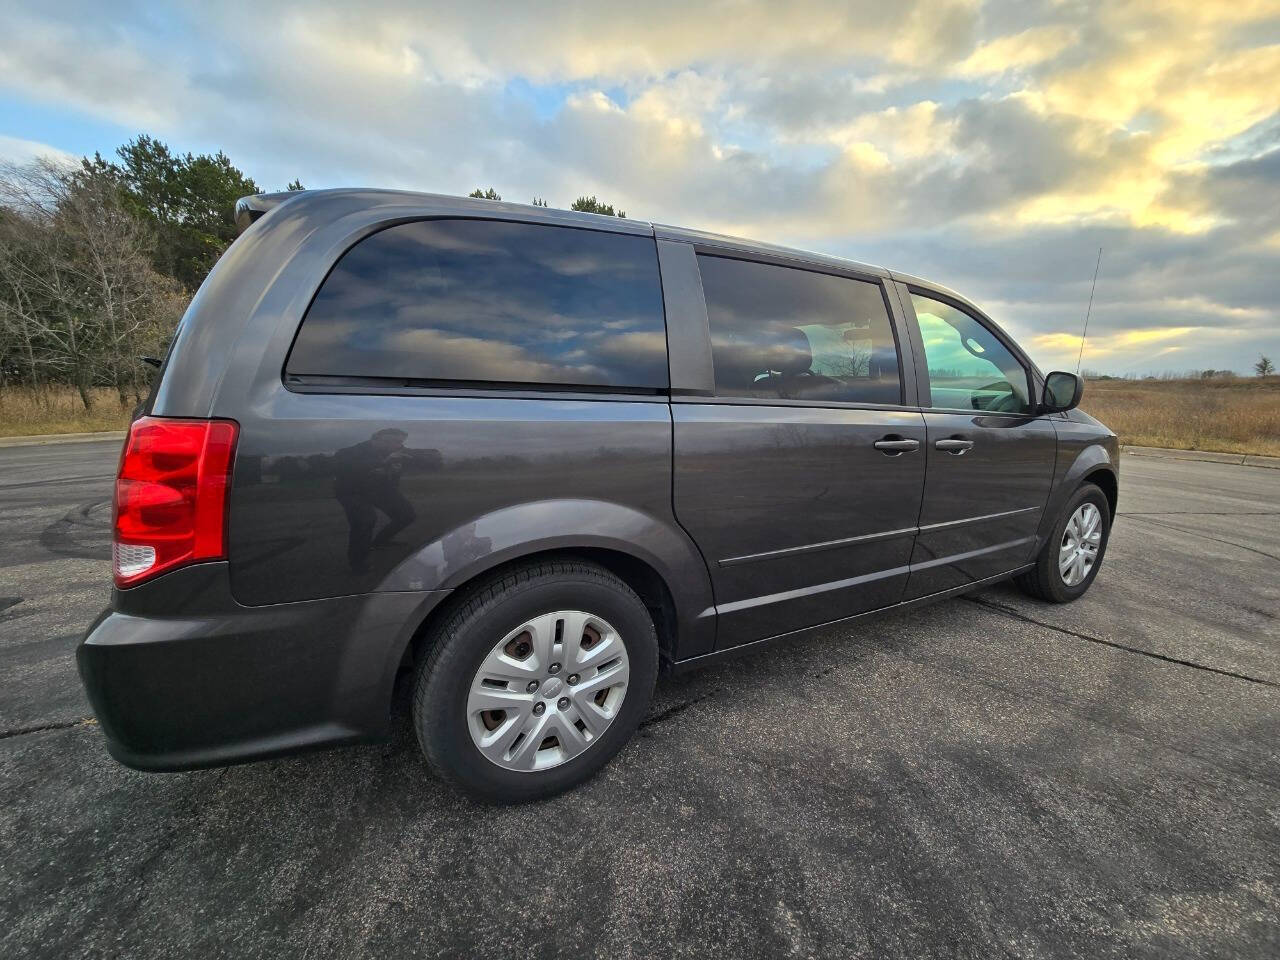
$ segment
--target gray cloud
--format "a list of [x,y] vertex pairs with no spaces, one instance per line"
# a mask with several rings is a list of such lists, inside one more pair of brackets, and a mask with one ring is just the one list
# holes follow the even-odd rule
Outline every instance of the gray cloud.
[[[536,5],[513,15],[511,6],[477,2],[423,12],[417,4],[382,1],[354,11],[335,5],[205,4],[159,12],[146,5],[20,5],[7,14],[10,35],[24,38],[0,51],[0,86],[28,102],[155,134],[182,148],[220,147],[267,187],[301,176],[308,185],[374,184],[455,193],[493,184],[510,200],[541,196],[559,204],[593,192],[643,218],[735,232],[874,261],[937,278],[993,305],[993,313],[1029,338],[1077,330],[1098,245],[1107,248],[1094,322],[1100,336],[1164,328],[1203,327],[1195,363],[1242,368],[1257,348],[1280,354],[1274,320],[1280,262],[1280,123],[1265,53],[1255,55],[1235,7],[1147,12],[1143,4],[975,3],[864,5],[805,2],[782,15],[768,3],[718,10],[664,0],[654,4]],[[1023,50],[1022,31],[1067,28],[1078,38],[989,75],[973,64],[984,49]],[[1197,77],[1211,64],[1233,95],[1220,115],[1197,116]],[[1116,363],[1139,370],[1173,361],[1135,351],[1113,353]],[[1173,63],[1145,88],[1141,57],[1154,50]],[[568,97],[559,105],[522,92],[528,80],[557,84],[544,95]],[[1234,105],[1252,88],[1271,110]],[[36,139],[35,130],[6,130],[10,141]]]

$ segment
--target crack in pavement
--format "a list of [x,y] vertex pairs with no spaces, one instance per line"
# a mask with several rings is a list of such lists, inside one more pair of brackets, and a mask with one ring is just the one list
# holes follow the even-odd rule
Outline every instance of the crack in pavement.
[[[706,692],[691,699],[673,705],[652,715],[641,721],[637,728],[639,730],[661,723],[697,704],[713,697],[723,691],[724,687],[714,687]],[[830,665],[808,676],[819,678],[826,677],[837,669],[836,665]]]
[[96,725],[96,718],[90,717],[82,717],[75,720],[58,722],[18,728],[10,730],[0,731],[0,740],[47,731],[68,729],[84,725]]
[[1280,688],[1280,683],[1273,681],[1173,657],[1136,647],[1078,632],[1032,618],[1014,609],[995,602],[976,597],[967,596],[962,598],[969,602],[1005,615],[1017,620],[1042,627],[1089,642],[1162,661],[1174,665],[1189,667],[1198,670],[1275,688]]
[[1226,545],[1230,545],[1275,561],[1280,562],[1280,556],[1275,555],[1237,542],[1211,536],[1198,531],[1186,529],[1167,522],[1152,519],[1150,516],[1138,514],[1128,514],[1128,516],[1141,521],[1199,537]]
[[[1104,729],[1121,736],[1179,754],[1227,773],[1232,776],[1268,787],[1274,782],[1265,771],[1254,772],[1246,768],[1249,762],[1237,748],[1213,739],[1205,739],[1192,735],[1185,740],[1192,746],[1156,739],[1111,712],[1098,709],[1087,701],[1081,701],[1065,693],[1041,686],[1035,697],[1037,701],[1076,719],[1080,724]],[[944,674],[961,682],[977,685],[1014,699],[1028,699],[1029,691],[1025,684],[1005,681],[985,673],[980,668],[967,670],[957,661],[912,656],[908,651],[878,644],[877,649],[913,665],[921,670]]]
[[637,729],[643,729],[662,722],[707,699],[718,693],[720,688],[716,688],[685,702],[676,704],[647,718],[640,723]]

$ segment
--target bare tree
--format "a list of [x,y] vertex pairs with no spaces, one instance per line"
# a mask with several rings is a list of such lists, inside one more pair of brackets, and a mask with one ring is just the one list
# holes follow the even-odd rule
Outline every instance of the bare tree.
[[137,358],[144,340],[153,340],[148,329],[154,326],[166,298],[168,284],[152,269],[151,258],[155,241],[149,227],[128,212],[120,201],[118,185],[110,173],[87,168],[67,180],[57,205],[60,225],[71,240],[71,254],[65,269],[74,276],[102,326],[97,332],[97,358],[123,406],[128,403],[128,391],[132,391],[135,403],[139,399]]
[[27,284],[34,244],[29,225],[10,211],[0,209],[0,354],[4,379],[8,381],[12,373],[22,374],[25,365],[25,378],[39,393],[44,381],[43,364],[37,358],[38,325],[37,308],[32,302],[32,290]]
[[71,258],[69,238],[60,231],[56,219],[56,197],[66,171],[47,161],[38,161],[24,167],[7,166],[0,170],[0,200],[5,206],[0,247],[0,274],[3,278],[4,315],[25,347],[29,378],[38,387],[50,380],[70,381],[77,388],[86,407],[91,407],[91,360],[89,319],[66,266]]
[[0,166],[0,324],[0,343],[26,367],[27,380],[38,388],[49,380],[61,380],[75,386],[86,409],[92,406],[91,387],[96,383],[112,384],[122,405],[141,396],[137,353],[162,343],[180,312],[181,297],[174,282],[158,275],[152,265],[153,234],[147,225],[124,206],[116,173],[112,169],[86,164],[78,170],[43,160],[23,166]]

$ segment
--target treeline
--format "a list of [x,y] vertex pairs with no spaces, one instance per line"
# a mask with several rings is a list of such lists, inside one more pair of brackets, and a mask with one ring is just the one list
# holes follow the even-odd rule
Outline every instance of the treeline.
[[[1130,372],[1119,375],[1107,374],[1086,367],[1080,374],[1085,380],[1096,381],[1131,381],[1142,380],[1177,381],[1200,380],[1227,380],[1240,379],[1241,375],[1231,369],[1195,369],[1187,371],[1175,371],[1167,370],[1160,373],[1141,374]],[[1277,369],[1269,357],[1260,354],[1258,359],[1252,366],[1253,376],[1266,377],[1273,375]]]
[[[570,204],[569,210],[626,218],[626,214],[622,209],[615,210],[612,204],[601,202],[595,195],[587,196],[583,195],[579,197]],[[468,196],[474,198],[500,201],[504,198],[491,186],[483,190],[478,188],[472,191]],[[548,207],[546,200],[540,197],[535,197],[530,201],[533,206]]]
[[[138,402],[147,390],[152,372],[139,358],[162,356],[192,295],[236,235],[233,212],[236,199],[262,190],[257,183],[232,164],[225,154],[178,154],[154,138],[142,135],[120,147],[110,160],[98,154],[70,166],[43,159],[26,165],[0,164],[0,389],[23,386],[39,400],[51,396],[51,388],[75,388],[86,411],[93,407],[95,388],[112,387],[122,407]],[[626,215],[591,195],[573,202],[572,209],[617,216]],[[496,201],[502,198],[491,188],[471,194]],[[297,179],[286,190],[303,190]]]
[[122,406],[139,400],[149,381],[149,370],[137,358],[162,353],[194,290],[235,236],[233,209],[236,198],[259,191],[258,185],[234,166],[224,154],[177,154],[152,137],[140,136],[119,148],[111,161],[98,154],[70,167],[47,160],[0,167],[0,387],[25,384],[39,394],[56,384],[75,387],[86,409],[93,407],[93,386],[113,386]]

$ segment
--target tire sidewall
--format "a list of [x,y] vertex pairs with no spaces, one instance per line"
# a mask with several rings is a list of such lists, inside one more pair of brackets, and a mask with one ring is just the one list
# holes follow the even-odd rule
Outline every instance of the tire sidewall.
[[[567,572],[526,581],[496,597],[464,622],[450,636],[439,638],[444,645],[430,670],[420,677],[426,709],[415,718],[420,738],[432,766],[446,769],[461,785],[484,798],[500,802],[516,802],[559,793],[592,776],[612,758],[631,736],[647,709],[657,675],[658,655],[654,625],[643,603],[621,583],[616,587],[587,576]],[[561,610],[581,610],[603,618],[617,630],[627,652],[629,666],[628,689],[620,711],[601,738],[577,757],[544,771],[525,773],[503,769],[483,755],[473,741],[467,724],[466,704],[475,674],[498,640],[532,617]]]
[[[1091,483],[1082,486],[1068,502],[1048,544],[1043,561],[1046,565],[1045,579],[1058,602],[1068,602],[1081,596],[1089,589],[1101,568],[1109,541],[1111,519],[1109,503],[1101,488]],[[1084,502],[1093,503],[1099,510],[1101,516],[1102,532],[1097,556],[1088,574],[1080,584],[1068,586],[1063,580],[1059,565],[1059,553],[1066,530],[1072,516]]]

